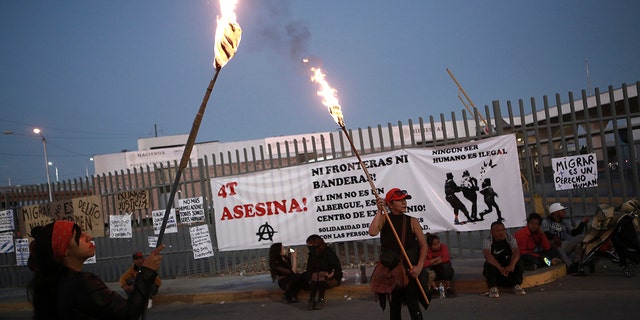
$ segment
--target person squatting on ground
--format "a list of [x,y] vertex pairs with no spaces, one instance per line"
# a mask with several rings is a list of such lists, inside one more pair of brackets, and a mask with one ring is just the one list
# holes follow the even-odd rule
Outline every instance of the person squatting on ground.
[[[409,280],[405,286],[392,289],[390,295],[390,320],[400,320],[402,303],[406,305],[413,320],[423,319],[420,306],[422,294],[416,280],[421,274],[427,253],[427,245],[420,224],[416,218],[405,215],[407,207],[407,200],[412,198],[407,191],[393,188],[387,192],[384,200],[380,198],[377,199],[378,210],[369,227],[369,235],[374,236],[380,234],[381,252],[381,263],[383,259],[382,256],[393,254],[397,256],[399,263],[403,264],[404,271],[408,269]],[[401,240],[406,253],[409,258],[412,268],[404,260],[401,253],[401,247],[393,233],[392,226],[389,225],[382,209],[385,204],[390,210],[388,217]],[[381,299],[383,310],[386,303]],[[372,287],[376,284],[372,278]]]
[[[135,279],[140,270],[142,266],[144,261],[144,255],[140,252],[135,252],[132,257],[133,263],[130,268],[121,275],[119,279],[119,283],[121,287],[126,293],[128,298],[133,291]],[[157,276],[154,282],[153,289],[150,297],[149,298],[147,307],[150,308],[152,307],[152,297],[156,295],[162,283],[160,278],[161,277]]]
[[542,221],[542,217],[536,213],[530,213],[527,218],[527,225],[519,230],[514,234],[520,251],[520,259],[523,263],[523,267],[527,270],[533,270],[551,265],[553,260],[555,265],[560,261],[557,249],[551,246],[550,242],[540,228]]
[[585,236],[584,230],[590,217],[585,216],[576,228],[571,228],[564,220],[566,213],[566,207],[558,203],[553,203],[549,208],[549,214],[542,222],[541,226],[542,230],[550,241],[552,246],[557,249],[560,257],[568,267],[567,272],[572,273],[576,273],[580,254],[578,248]]
[[523,279],[523,268],[520,262],[520,255],[518,245],[515,237],[508,233],[503,223],[499,221],[491,223],[490,236],[483,241],[482,251],[485,258],[483,269],[483,274],[490,289],[488,297],[499,298],[498,286],[513,286],[513,290],[516,295],[525,295],[526,293],[521,286]]
[[454,274],[454,270],[452,266],[449,249],[447,245],[441,242],[438,236],[434,234],[428,233],[426,235],[426,240],[428,249],[427,256],[424,263],[424,268],[431,270],[435,273],[434,283],[430,284],[433,290],[437,290],[437,282],[443,282],[443,286],[445,287],[445,292],[447,297],[455,297],[452,285],[452,279]]
[[297,273],[297,252],[282,245],[282,243],[275,243],[271,245],[269,252],[269,263],[272,280],[278,282],[278,286],[284,291],[283,296],[283,301],[287,303],[294,303],[299,301],[296,294],[306,286],[307,282],[307,277],[306,273]]
[[465,216],[467,220],[466,222],[473,222],[479,220],[470,217],[468,210],[458,197],[456,193],[461,191],[460,187],[457,185],[453,179],[453,173],[446,173],[446,178],[444,186],[445,196],[446,201],[450,204],[454,211],[454,224],[459,225],[464,223],[459,221],[459,212],[462,211]]
[[310,295],[308,305],[309,310],[314,310],[322,309],[325,303],[325,290],[338,286],[341,283],[343,274],[341,264],[336,254],[324,241],[321,236],[314,234],[307,238],[306,243],[309,251],[307,263],[307,275],[309,282],[309,287]]
[[28,287],[29,299],[33,305],[34,319],[58,319],[62,320],[83,319],[137,319],[143,314],[162,260],[160,253],[164,245],[154,249],[144,262],[136,278],[131,296],[125,299],[107,287],[105,283],[94,274],[82,271],[85,260],[95,255],[95,247],[92,241],[92,236],[82,231],[78,225],[69,221],[59,220],[46,225],[34,227],[31,232],[34,239],[30,244],[30,254],[28,266],[35,274]]

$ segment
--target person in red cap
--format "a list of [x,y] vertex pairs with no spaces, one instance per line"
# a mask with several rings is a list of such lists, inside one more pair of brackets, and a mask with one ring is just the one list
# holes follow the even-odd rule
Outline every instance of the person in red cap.
[[[408,271],[408,275],[412,278],[405,287],[396,286],[390,293],[390,320],[401,320],[401,310],[402,304],[406,304],[412,320],[423,320],[419,299],[422,295],[415,280],[421,273],[427,253],[427,244],[419,222],[416,218],[405,215],[407,207],[407,200],[412,198],[407,191],[397,188],[393,188],[387,192],[384,200],[377,198],[378,210],[369,227],[369,235],[374,236],[380,234],[381,252],[381,263],[383,256],[387,257],[394,255],[400,258],[394,264],[403,263]],[[409,265],[402,257],[401,248],[384,214],[383,205],[387,205],[390,210],[388,217],[401,241],[412,266],[409,270]],[[388,297],[383,297],[379,302],[384,309],[383,301]],[[390,270],[395,266],[389,266]]]
[[[133,263],[129,269],[122,274],[119,279],[119,283],[128,296],[130,296],[134,289],[135,279],[140,270],[143,265],[145,259],[142,253],[138,251],[133,254]],[[160,277],[156,276],[154,283],[152,292],[148,302],[148,308],[151,308],[153,304],[151,298],[156,295],[162,283]]]
[[139,319],[146,307],[148,298],[151,293],[153,282],[160,267],[162,257],[160,253],[164,246],[154,249],[144,262],[135,281],[136,290],[126,299],[108,288],[106,284],[94,274],[82,271],[85,260],[95,255],[96,248],[92,241],[92,236],[85,232],[76,224],[70,221],[58,220],[43,226],[36,226],[30,232],[34,240],[30,244],[29,269],[35,273],[28,286],[29,299],[33,306],[34,319]]

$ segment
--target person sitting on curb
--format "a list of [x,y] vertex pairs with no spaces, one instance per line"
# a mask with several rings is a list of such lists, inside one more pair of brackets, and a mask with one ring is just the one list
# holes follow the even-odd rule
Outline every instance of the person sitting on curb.
[[309,250],[307,264],[307,275],[309,282],[309,286],[310,296],[308,306],[308,310],[317,310],[322,309],[325,303],[325,290],[340,285],[343,275],[341,264],[333,249],[325,243],[321,236],[314,234],[307,238],[306,243]]
[[298,292],[306,286],[308,286],[306,273],[297,273],[297,252],[294,250],[282,245],[284,244],[278,242],[271,245],[269,252],[269,263],[272,280],[278,282],[278,286],[284,291],[283,296],[283,301],[287,303],[294,303],[299,301],[297,297]]
[[520,262],[520,254],[516,238],[507,232],[503,223],[497,220],[491,224],[490,236],[483,241],[482,251],[485,258],[483,269],[483,274],[490,289],[488,296],[492,298],[499,298],[499,293],[498,286],[513,286],[513,290],[516,295],[526,295],[525,291],[521,286],[523,279],[523,268]]
[[556,249],[552,247],[549,241],[541,229],[542,217],[536,213],[530,213],[527,218],[527,225],[519,230],[514,234],[520,251],[520,259],[522,262],[525,270],[534,270],[538,268],[550,266],[552,264],[556,264],[560,262],[559,255]]
[[430,286],[433,290],[437,290],[436,282],[441,281],[445,289],[446,297],[453,297],[455,296],[452,284],[452,279],[455,272],[452,266],[449,249],[447,245],[441,242],[438,236],[427,232],[426,237],[427,246],[428,250],[426,259],[424,261],[424,268],[431,270],[436,274],[433,282]]
[[573,273],[577,272],[578,261],[580,257],[578,248],[585,236],[583,232],[590,217],[585,216],[576,228],[572,228],[563,220],[566,215],[566,207],[559,203],[553,203],[549,208],[549,216],[543,220],[541,226],[542,230],[550,241],[552,246],[557,249],[560,257],[567,266],[567,273]]
[[[119,283],[120,285],[126,293],[128,297],[131,295],[134,289],[134,283],[135,279],[141,268],[144,262],[144,257],[142,253],[138,251],[133,254],[133,263],[129,269],[123,273],[119,279]],[[153,304],[151,298],[158,293],[159,288],[162,283],[160,277],[156,276],[152,290],[151,295],[149,298],[147,308],[151,308]]]

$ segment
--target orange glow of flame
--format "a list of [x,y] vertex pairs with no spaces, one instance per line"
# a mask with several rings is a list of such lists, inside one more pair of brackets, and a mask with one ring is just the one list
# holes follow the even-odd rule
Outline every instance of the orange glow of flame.
[[217,19],[217,26],[215,34],[215,57],[214,66],[218,69],[223,67],[235,54],[241,39],[242,30],[236,20],[236,15],[234,11],[238,0],[219,0],[221,14]]
[[311,67],[313,68],[309,69],[313,72],[313,76],[310,78],[312,82],[319,84],[319,89],[316,94],[321,97],[324,105],[328,107],[328,110],[331,115],[336,123],[342,127],[344,127],[344,120],[341,108],[337,96],[337,90],[331,87],[325,79],[325,75],[320,68]]

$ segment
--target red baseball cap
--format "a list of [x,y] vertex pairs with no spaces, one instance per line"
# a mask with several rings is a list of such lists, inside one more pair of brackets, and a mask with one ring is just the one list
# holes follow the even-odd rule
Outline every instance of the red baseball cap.
[[142,253],[138,251],[139,252],[135,252],[133,255],[133,259],[143,258],[143,254]]
[[385,197],[385,201],[388,205],[391,201],[395,201],[405,199],[412,199],[412,196],[408,194],[407,190],[402,190],[398,188],[392,188],[392,189],[388,191]]

